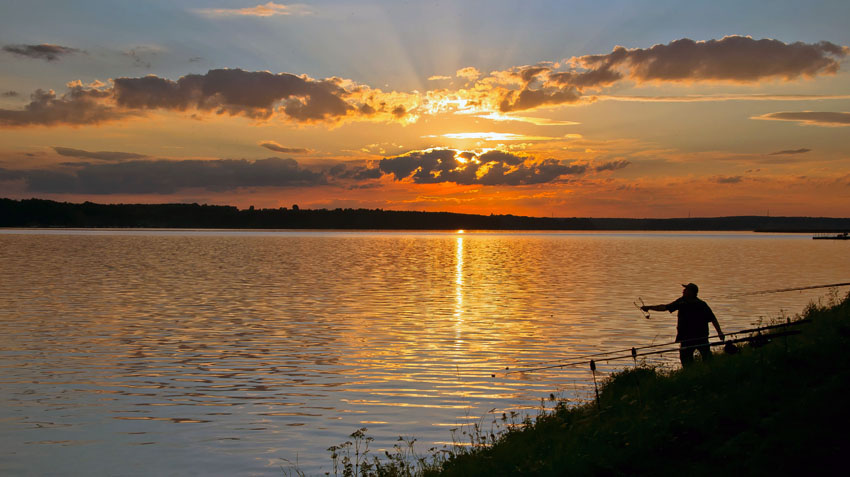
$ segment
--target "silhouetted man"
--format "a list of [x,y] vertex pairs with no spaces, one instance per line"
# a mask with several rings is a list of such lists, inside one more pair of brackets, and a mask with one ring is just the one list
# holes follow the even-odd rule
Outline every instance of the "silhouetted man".
[[678,311],[677,333],[676,342],[680,342],[680,359],[683,366],[693,363],[695,350],[699,351],[703,361],[711,359],[711,354],[708,337],[709,337],[708,322],[712,323],[720,339],[725,341],[725,337],[715,316],[708,304],[697,297],[699,287],[693,283],[683,285],[682,297],[669,304],[664,305],[642,306],[641,310],[667,311],[671,312]]

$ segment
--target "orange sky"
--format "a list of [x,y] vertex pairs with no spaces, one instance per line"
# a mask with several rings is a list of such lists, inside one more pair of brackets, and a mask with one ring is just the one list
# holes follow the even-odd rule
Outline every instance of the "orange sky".
[[59,2],[46,2],[58,15],[0,6],[0,64],[0,197],[98,202],[192,202],[264,207],[352,207],[551,216],[656,217],[750,215],[850,216],[850,75],[847,71],[850,39],[842,20],[850,17],[850,7],[840,2],[815,2],[804,16],[774,13],[768,22],[753,2],[734,17],[722,11],[726,3],[675,8],[663,2],[641,3],[643,11],[626,2],[618,15],[581,2],[540,4],[518,12],[510,3],[494,2],[486,13],[466,6],[398,5],[380,2],[357,9],[344,2],[297,4],[230,2],[225,6],[193,1],[177,6],[158,1],[113,15],[113,23],[95,22],[103,7],[87,1],[76,12]]

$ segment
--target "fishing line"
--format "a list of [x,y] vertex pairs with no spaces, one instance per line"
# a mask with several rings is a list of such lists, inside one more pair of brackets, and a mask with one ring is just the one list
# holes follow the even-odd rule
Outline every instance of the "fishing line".
[[[564,361],[581,359],[603,357],[608,355],[627,352],[633,349],[638,350],[648,349],[673,345],[679,342],[674,341],[672,342],[660,343],[636,347],[613,350],[611,351],[588,354],[565,358],[559,358],[550,360],[531,363],[526,364],[526,366],[534,366],[552,363],[559,363]],[[741,331],[730,333],[726,333],[723,335],[731,335],[754,331],[752,330],[741,330]],[[708,339],[720,337],[718,335],[710,335]],[[509,373],[522,372],[518,370],[514,370]],[[510,370],[507,366],[504,370]]]
[[[562,358],[525,364],[528,366],[534,366],[552,363],[557,363],[570,360],[574,360],[588,358],[595,358],[629,351],[633,348],[627,348],[625,349],[621,349],[582,355],[566,358]],[[646,349],[664,346],[669,346],[676,343],[676,341],[672,342],[649,345],[641,347],[637,347],[634,349]],[[506,374],[521,372],[520,370],[513,370]],[[504,370],[510,370],[507,366]]]
[[[503,375],[518,374],[549,369],[575,366],[588,363],[588,359],[597,358],[596,361],[600,361],[598,358],[610,355],[629,352],[630,354],[626,355],[604,358],[601,361],[610,361],[620,359],[652,355],[693,348],[703,345],[686,346],[671,348],[666,350],[638,353],[637,350],[644,350],[673,345],[679,342],[670,342],[610,351],[577,356],[567,359],[553,360],[529,364],[525,366],[533,366],[551,363],[557,363],[549,366],[526,368],[510,370],[507,366]],[[812,322],[808,319],[747,329],[724,333],[724,337],[729,336],[735,336],[747,333],[758,333],[762,331],[792,326]],[[709,345],[713,346],[720,344],[748,341],[751,337],[723,340]],[[715,334],[707,336],[709,340],[720,337]],[[495,378],[495,372],[490,376]]]
[[[695,349],[706,345],[704,343],[641,353],[637,353],[612,357],[601,360],[607,362],[623,359],[631,358],[636,360],[637,357],[676,352],[682,350]],[[576,366],[591,363],[596,361],[595,360],[583,360],[549,366],[519,370],[504,373],[505,376],[509,374],[518,373],[526,373],[552,369]],[[709,342],[708,346],[714,346],[752,341],[754,337],[747,337],[721,341]],[[771,334],[768,338],[782,337],[802,333],[798,330],[787,331]],[[772,327],[784,327],[789,325],[776,325]],[[733,334],[738,334],[744,331],[732,333]],[[793,324],[800,323],[805,321],[791,323]],[[492,377],[496,377],[493,373]]]

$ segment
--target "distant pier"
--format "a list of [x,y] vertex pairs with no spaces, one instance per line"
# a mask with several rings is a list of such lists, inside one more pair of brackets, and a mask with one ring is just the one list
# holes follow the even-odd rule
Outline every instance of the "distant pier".
[[846,232],[841,233],[826,233],[814,235],[812,238],[815,240],[850,240],[850,233]]

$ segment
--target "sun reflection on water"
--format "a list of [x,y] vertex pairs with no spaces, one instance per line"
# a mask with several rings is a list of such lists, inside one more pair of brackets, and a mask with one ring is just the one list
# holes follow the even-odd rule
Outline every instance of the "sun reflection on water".
[[463,286],[464,282],[463,273],[464,266],[463,257],[463,237],[457,237],[456,242],[456,266],[455,289],[455,309],[454,313],[455,323],[455,334],[456,344],[462,343],[463,313]]

